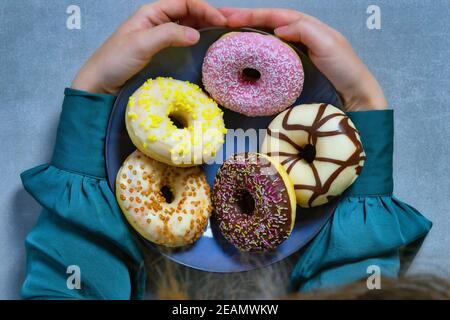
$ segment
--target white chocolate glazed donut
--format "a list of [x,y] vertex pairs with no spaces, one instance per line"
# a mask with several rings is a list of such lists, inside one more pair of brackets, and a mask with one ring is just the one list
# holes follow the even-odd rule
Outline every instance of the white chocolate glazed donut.
[[[126,113],[126,126],[130,137],[135,146],[146,155],[156,160],[173,166],[184,167],[199,165],[214,159],[224,142],[224,135],[226,131],[223,119],[223,113],[215,102],[202,91],[200,87],[194,84],[168,78],[158,78],[154,80],[149,80],[138,89],[130,98]],[[175,118],[183,128],[175,126]]]
[[[192,244],[203,234],[212,210],[210,198],[210,188],[203,173],[199,167],[183,168],[172,167],[149,158],[139,151],[136,151],[128,157],[119,171],[116,180],[116,198],[127,220],[139,234],[151,242],[169,247],[178,247]],[[169,204],[164,196],[164,189],[169,189],[171,193],[171,200]]]
[[364,164],[365,156],[359,134],[351,120],[340,110],[332,105],[322,104],[310,104],[297,106],[285,111],[275,118],[268,128],[267,134],[262,146],[262,152],[267,154],[284,166],[294,185],[298,204],[303,207],[315,207],[326,203],[335,197],[341,195],[358,177]]

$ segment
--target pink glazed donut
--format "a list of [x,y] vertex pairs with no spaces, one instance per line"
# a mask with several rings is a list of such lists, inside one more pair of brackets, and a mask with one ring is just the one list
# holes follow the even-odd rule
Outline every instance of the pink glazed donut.
[[203,83],[205,88],[213,98],[224,107],[250,117],[263,116],[268,116],[280,113],[289,107],[295,102],[302,92],[304,80],[304,73],[300,57],[291,47],[274,36],[251,32],[232,32],[225,35],[211,46],[206,55],[203,65]]

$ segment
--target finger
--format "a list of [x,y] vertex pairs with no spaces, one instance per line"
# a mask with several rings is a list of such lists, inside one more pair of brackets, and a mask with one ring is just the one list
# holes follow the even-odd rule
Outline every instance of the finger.
[[161,50],[168,47],[181,47],[194,45],[199,41],[200,35],[198,31],[189,27],[179,25],[175,23],[166,23],[155,27],[140,31],[134,34],[133,35],[131,47],[138,51],[138,55],[140,59],[148,60]]
[[318,56],[325,55],[329,55],[332,50],[336,50],[339,47],[345,44],[346,40],[340,33],[317,19],[309,16],[305,16],[291,24],[277,28],[274,31],[277,36],[287,41],[294,42],[300,42],[307,46],[311,52]]
[[190,17],[201,23],[205,23],[214,26],[222,26],[226,25],[226,18],[219,11],[202,0],[161,0],[156,3],[144,6],[140,10],[140,14],[144,16],[151,21],[153,25],[157,25],[163,23],[180,20]]
[[197,18],[200,23],[204,23],[209,24],[213,26],[226,26],[227,20],[223,14],[215,8],[210,5],[202,0],[186,0],[186,4],[190,15]]
[[199,30],[206,27],[210,27],[212,25],[208,23],[203,21],[199,21],[199,20],[193,17],[187,17],[179,20],[178,23],[182,25],[191,27],[196,29]]
[[241,8],[225,7],[221,7],[223,8],[218,8],[219,12],[220,12],[226,17],[230,16],[235,13],[243,9]]
[[303,17],[308,16],[300,12],[286,9],[273,9],[269,8],[261,9],[233,8],[221,8],[219,11],[227,18],[229,27],[261,27],[274,29],[278,27],[290,24]]

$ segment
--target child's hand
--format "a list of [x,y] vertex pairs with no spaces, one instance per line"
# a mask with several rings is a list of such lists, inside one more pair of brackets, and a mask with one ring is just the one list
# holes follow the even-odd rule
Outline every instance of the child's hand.
[[141,70],[157,52],[164,48],[174,46],[191,46],[198,42],[200,36],[198,31],[193,28],[199,28],[207,26],[226,26],[226,19],[223,14],[202,0],[162,0],[152,4],[146,5],[141,8],[131,17],[96,51],[79,72],[72,84],[72,88],[95,93],[102,93],[117,94],[126,81]]
[[279,9],[250,9],[225,8],[219,9],[227,18],[229,27],[263,27],[275,29],[275,34],[287,41],[300,42],[308,47],[311,60],[318,68],[331,82],[342,97],[346,111],[386,109],[387,103],[382,90],[374,77],[364,64],[358,57],[347,40],[338,32],[315,18],[296,11]]

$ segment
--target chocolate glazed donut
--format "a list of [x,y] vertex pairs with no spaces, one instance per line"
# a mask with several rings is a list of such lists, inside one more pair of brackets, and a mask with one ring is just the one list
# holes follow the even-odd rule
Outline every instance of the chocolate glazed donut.
[[213,190],[212,199],[215,216],[218,222],[219,228],[226,239],[240,250],[245,251],[258,251],[274,249],[289,237],[294,225],[296,209],[295,193],[292,185],[284,169],[265,155],[253,153],[237,154],[226,161],[220,169],[216,177]]
[[[294,184],[299,205],[305,207],[311,207],[323,204],[338,196],[353,183],[360,174],[366,158],[360,138],[357,130],[349,118],[341,111],[332,105],[324,104],[314,104],[294,107],[279,115],[272,123],[268,129],[266,138],[263,144],[262,151],[284,166]],[[325,139],[333,137],[338,139],[328,141]],[[313,180],[310,185],[305,182]],[[319,146],[318,139],[322,139]],[[307,121],[312,123],[306,125]]]

